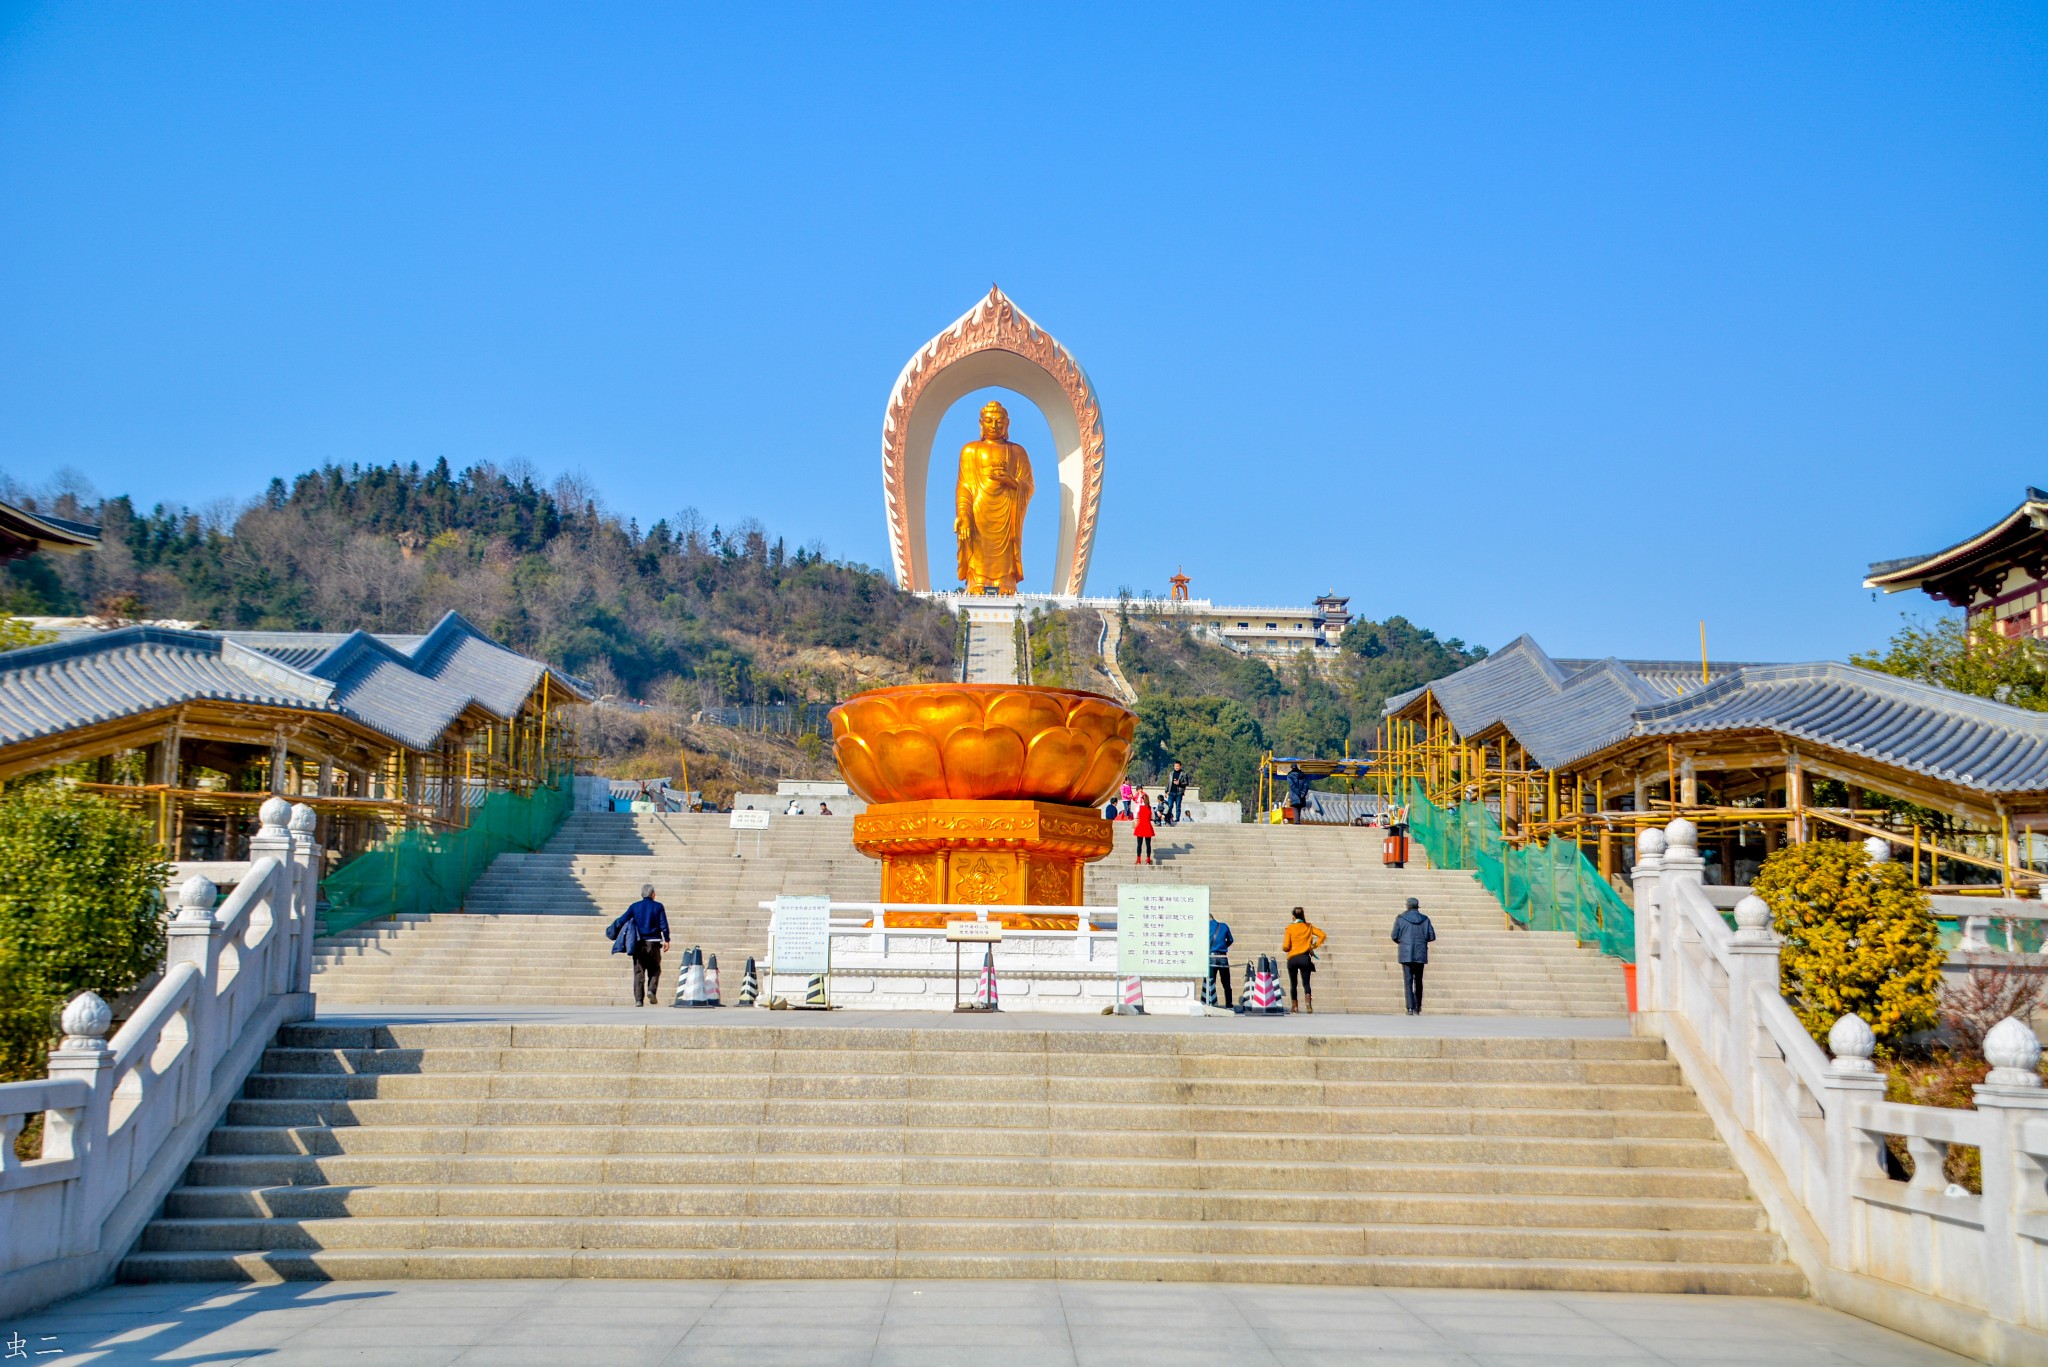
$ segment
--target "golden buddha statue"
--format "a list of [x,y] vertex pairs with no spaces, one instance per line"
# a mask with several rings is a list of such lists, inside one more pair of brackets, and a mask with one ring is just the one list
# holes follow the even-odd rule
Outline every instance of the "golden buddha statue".
[[993,400],[980,411],[981,438],[962,447],[956,497],[955,533],[958,543],[958,575],[969,593],[1012,595],[1023,578],[1021,548],[1024,517],[1034,488],[1030,462],[1024,447],[1008,440],[1009,417],[1005,408]]

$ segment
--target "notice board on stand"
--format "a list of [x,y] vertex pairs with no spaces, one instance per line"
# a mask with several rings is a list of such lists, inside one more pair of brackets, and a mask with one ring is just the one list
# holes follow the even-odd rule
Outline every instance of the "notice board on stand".
[[1208,972],[1209,887],[1196,885],[1123,884],[1118,890],[1117,950],[1119,975],[1168,978],[1203,978]]

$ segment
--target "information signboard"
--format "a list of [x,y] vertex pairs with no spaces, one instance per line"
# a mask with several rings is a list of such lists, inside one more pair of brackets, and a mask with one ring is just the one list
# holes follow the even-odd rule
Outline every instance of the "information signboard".
[[830,902],[826,896],[777,896],[773,907],[771,925],[773,940],[772,967],[776,973],[821,974],[829,972]]
[[1196,885],[1123,884],[1118,890],[1118,973],[1129,976],[1202,978],[1208,971],[1208,942],[1209,888]]
[[964,943],[1000,943],[1003,937],[1002,923],[983,920],[969,921],[953,921],[946,923],[947,942]]
[[734,811],[730,814],[729,828],[736,830],[767,830],[770,824],[770,812],[748,808]]

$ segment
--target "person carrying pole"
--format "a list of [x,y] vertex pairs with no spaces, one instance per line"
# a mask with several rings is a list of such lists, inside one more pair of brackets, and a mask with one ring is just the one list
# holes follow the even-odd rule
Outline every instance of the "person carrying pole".
[[1297,766],[1291,769],[1287,776],[1287,805],[1292,823],[1301,824],[1304,811],[1310,804],[1311,777]]
[[1233,1008],[1231,976],[1228,952],[1234,941],[1234,935],[1228,924],[1216,918],[1212,912],[1209,919],[1209,954],[1210,975],[1217,985],[1221,1005],[1226,1008]]
[[659,983],[663,947],[670,941],[670,930],[663,905],[654,899],[655,890],[653,884],[643,884],[640,899],[630,906],[606,931],[607,936],[617,944],[630,926],[629,949],[633,964],[633,989],[636,1006],[650,1004],[659,1005]]
[[1306,921],[1305,908],[1297,906],[1292,909],[1292,920],[1285,928],[1282,947],[1287,966],[1289,994],[1293,1009],[1313,1014],[1312,976],[1315,970],[1315,950],[1327,942],[1325,933]]

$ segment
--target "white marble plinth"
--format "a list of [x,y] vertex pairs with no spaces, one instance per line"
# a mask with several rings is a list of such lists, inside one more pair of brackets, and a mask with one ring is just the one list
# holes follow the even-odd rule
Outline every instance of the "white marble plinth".
[[[887,929],[834,925],[831,935],[832,953],[829,993],[834,1006],[872,1010],[952,1011],[955,1005],[956,949],[938,929]],[[1004,1011],[1096,1014],[1120,1001],[1115,932],[1013,931],[994,947],[999,1003]],[[1142,984],[1148,1014],[1201,1015],[1200,980],[1146,978]],[[967,943],[958,947],[958,1001],[971,1003],[987,946]],[[803,1002],[811,975],[770,968],[762,995],[783,997],[793,1004]]]

